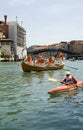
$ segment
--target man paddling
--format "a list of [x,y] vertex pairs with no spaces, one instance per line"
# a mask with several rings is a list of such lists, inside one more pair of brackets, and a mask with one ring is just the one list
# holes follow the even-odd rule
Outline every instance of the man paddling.
[[66,71],[66,77],[60,82],[63,84],[69,85],[70,84],[75,84],[76,86],[77,82],[77,81],[73,75],[72,77],[69,71]]

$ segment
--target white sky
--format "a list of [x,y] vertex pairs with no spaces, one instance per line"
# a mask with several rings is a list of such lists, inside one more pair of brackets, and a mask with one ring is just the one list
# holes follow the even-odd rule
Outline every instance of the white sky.
[[4,15],[7,15],[8,17],[8,21],[15,21],[17,15],[17,20],[21,25],[21,22],[23,26],[26,30],[27,34],[27,39],[26,37],[28,47],[34,45],[48,45],[63,41],[79,40],[83,40],[83,0],[1,0],[0,3],[0,20],[4,20]]

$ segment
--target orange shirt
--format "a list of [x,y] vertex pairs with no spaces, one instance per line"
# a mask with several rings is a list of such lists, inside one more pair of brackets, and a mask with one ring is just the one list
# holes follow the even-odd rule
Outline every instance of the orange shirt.
[[44,59],[42,58],[38,58],[38,63],[44,63]]
[[32,63],[32,57],[30,56],[28,56],[27,59],[28,62]]
[[51,57],[47,60],[51,63],[54,63],[54,59]]

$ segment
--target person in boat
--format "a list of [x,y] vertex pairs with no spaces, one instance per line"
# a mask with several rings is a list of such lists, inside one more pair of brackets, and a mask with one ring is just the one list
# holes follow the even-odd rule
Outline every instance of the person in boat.
[[50,63],[54,63],[55,61],[54,57],[49,57],[48,62]]
[[29,56],[31,55],[27,56],[26,60],[24,60],[31,64],[33,64],[33,61],[31,56]]
[[57,62],[59,62],[59,63],[64,61],[64,58],[62,52],[59,51],[55,56]]
[[44,58],[40,55],[38,59],[37,58],[37,63],[42,64],[45,62]]
[[63,84],[67,84],[65,85],[72,84],[77,84],[77,81],[75,77],[71,75],[69,71],[66,71],[66,77],[60,82]]

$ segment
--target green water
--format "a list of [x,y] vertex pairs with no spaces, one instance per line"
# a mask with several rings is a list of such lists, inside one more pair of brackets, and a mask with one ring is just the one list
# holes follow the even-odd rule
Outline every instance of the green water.
[[[3,62],[5,63],[0,62],[0,130],[83,130],[83,88],[81,88],[67,92],[58,93],[53,95],[50,95],[47,93],[49,89],[62,85],[58,82],[56,83],[54,82],[50,82],[49,83],[48,78],[55,78],[61,80],[64,76],[64,74],[66,70],[70,70],[73,75],[80,81],[83,81],[83,61],[75,61],[73,62],[69,61],[65,61],[65,65],[64,69],[51,71],[37,72],[27,73],[23,72],[23,71],[19,62],[18,63],[12,62]],[[77,70],[73,68],[77,68],[79,70]],[[69,66],[71,67],[66,67]]]

